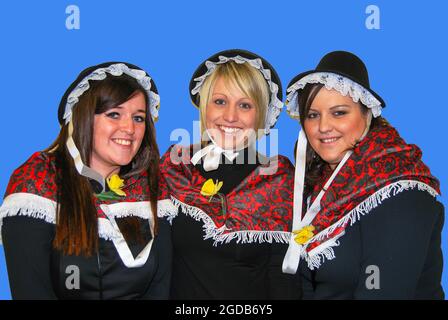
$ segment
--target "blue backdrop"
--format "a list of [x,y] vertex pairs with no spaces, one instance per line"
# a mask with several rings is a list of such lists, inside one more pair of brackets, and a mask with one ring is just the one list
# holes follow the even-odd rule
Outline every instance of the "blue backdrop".
[[[262,55],[276,67],[285,86],[298,72],[314,68],[320,58],[329,51],[346,50],[354,52],[366,62],[370,73],[371,85],[388,103],[384,115],[399,131],[408,142],[418,144],[423,151],[423,159],[442,183],[442,194],[447,193],[446,146],[444,135],[448,113],[445,97],[448,51],[446,45],[448,2],[431,0],[409,2],[405,1],[359,0],[347,1],[236,1],[232,0],[220,1],[201,0],[156,2],[150,1],[24,1],[0,3],[1,65],[1,122],[4,129],[2,158],[0,169],[0,194],[5,191],[11,172],[34,152],[47,147],[58,134],[57,107],[62,94],[83,68],[106,61],[128,61],[146,69],[155,80],[161,97],[160,119],[156,125],[159,147],[163,153],[171,143],[170,134],[175,128],[185,128],[191,132],[199,114],[189,101],[188,84],[193,71],[201,61],[217,51],[232,48],[244,48]],[[280,141],[279,152],[292,158],[292,150],[300,126],[283,112],[278,123]],[[10,295],[2,247],[0,253],[0,299],[9,299]],[[69,5],[76,5],[79,10],[80,22],[79,29],[67,29],[66,20],[71,15],[65,11]],[[369,5],[375,5],[379,11],[379,29],[368,29],[365,24],[372,12],[366,10]],[[443,249],[447,257],[447,232],[445,227],[443,237]],[[448,277],[446,267],[443,277],[444,289],[448,290]],[[447,206],[446,196],[442,196],[441,201]]]

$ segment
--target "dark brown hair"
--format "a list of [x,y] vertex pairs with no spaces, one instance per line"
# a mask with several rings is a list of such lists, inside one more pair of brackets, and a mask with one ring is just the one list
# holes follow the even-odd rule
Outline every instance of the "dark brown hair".
[[[80,96],[72,111],[72,119],[74,127],[73,139],[85,164],[89,165],[93,145],[94,116],[104,112],[125,102],[140,92],[144,94],[147,106],[146,111],[146,129],[142,143],[136,155],[130,164],[120,171],[120,177],[126,178],[144,171],[148,171],[149,196],[154,222],[157,223],[157,202],[158,186],[159,152],[156,141],[154,125],[149,110],[149,98],[146,92],[135,79],[123,73],[120,77],[108,75],[106,79],[99,81],[89,81],[90,89]],[[68,133],[68,125],[63,125],[57,139],[46,151],[55,153],[57,173],[56,177],[58,189],[57,198],[58,206],[57,211],[56,234],[52,245],[67,255],[90,255],[98,250],[98,224],[97,213],[92,197],[94,191],[87,178],[78,174],[75,167],[73,159],[69,153],[66,144]],[[129,217],[120,222],[124,237],[128,240],[142,242],[143,237],[139,225],[138,218]]]
[[[323,171],[327,163],[316,153],[308,142],[306,147],[305,178],[305,184],[307,188],[313,188],[315,184],[319,181],[323,174]],[[302,91],[300,92],[298,97],[300,120],[301,127],[304,128],[305,121],[313,102],[318,93],[325,85],[318,83],[320,84],[306,84]],[[369,130],[386,122],[381,116],[377,118],[372,118]],[[360,102],[359,102],[362,113],[367,115],[368,108]],[[296,142],[294,154],[296,154],[297,143]]]

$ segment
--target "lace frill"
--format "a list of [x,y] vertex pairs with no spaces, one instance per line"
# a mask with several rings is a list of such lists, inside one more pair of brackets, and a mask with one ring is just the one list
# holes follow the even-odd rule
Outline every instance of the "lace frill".
[[211,74],[212,74],[218,65],[226,63],[231,60],[238,64],[247,63],[251,66],[260,71],[267,82],[271,93],[270,100],[267,111],[265,122],[265,134],[269,134],[270,130],[275,124],[278,118],[283,107],[283,103],[277,96],[279,89],[278,85],[272,81],[271,74],[271,70],[263,68],[262,60],[258,58],[256,59],[248,59],[238,55],[234,57],[219,56],[219,61],[215,62],[209,61],[204,62],[207,68],[207,72],[201,76],[194,79],[197,82],[195,87],[194,87],[191,92],[194,96],[199,92],[206,78]]
[[318,72],[307,75],[296,82],[287,89],[287,112],[293,117],[299,117],[298,91],[304,88],[306,84],[310,83],[311,84],[320,83],[326,86],[324,87],[329,90],[334,89],[344,96],[350,95],[350,96],[354,102],[360,101],[371,110],[374,117],[380,116],[382,111],[381,102],[370,92],[362,86],[350,79],[337,74],[326,72]]
[[89,80],[104,80],[108,73],[114,76],[120,76],[124,73],[136,79],[141,86],[147,91],[149,99],[150,112],[153,119],[154,120],[158,118],[158,108],[160,101],[159,95],[152,91],[151,90],[151,78],[142,70],[129,68],[126,64],[120,63],[116,64],[113,64],[105,68],[101,68],[97,69],[82,80],[77,85],[67,98],[67,101],[63,118],[67,124],[71,119],[73,106],[78,102],[81,95],[90,88]]

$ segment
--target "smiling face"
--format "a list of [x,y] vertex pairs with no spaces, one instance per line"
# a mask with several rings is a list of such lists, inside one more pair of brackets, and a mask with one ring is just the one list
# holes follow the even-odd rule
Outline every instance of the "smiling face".
[[125,102],[104,112],[94,116],[93,137],[93,144],[90,162],[90,167],[104,176],[107,177],[114,173],[118,173],[120,167],[128,164],[133,160],[139,149],[145,133],[146,123],[146,101],[143,93],[138,92]]
[[350,96],[344,96],[334,90],[329,90],[324,87],[319,90],[312,103],[308,112],[305,116],[304,127],[309,143],[317,154],[334,169],[342,159],[346,152],[351,149],[359,141],[365,130],[367,125],[367,115],[362,112],[360,104],[354,102]]
[[242,91],[229,81],[227,82],[221,77],[216,79],[209,101],[207,103],[205,119],[207,131],[217,145],[224,149],[235,149],[240,148],[246,145],[248,140],[253,137],[256,124],[257,109],[256,104],[251,98],[245,95]]

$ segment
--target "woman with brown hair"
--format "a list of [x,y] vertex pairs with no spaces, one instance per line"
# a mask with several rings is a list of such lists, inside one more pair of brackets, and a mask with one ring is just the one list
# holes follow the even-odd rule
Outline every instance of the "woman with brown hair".
[[396,130],[380,116],[386,103],[370,87],[367,70],[362,60],[350,52],[336,51],[323,56],[316,69],[299,74],[289,83],[287,100],[288,110],[291,115],[299,118],[302,128],[297,145],[294,196],[294,211],[293,228],[295,236],[291,238],[288,250],[283,263],[283,271],[292,274],[296,273],[302,282],[304,299],[443,299],[444,295],[440,282],[443,262],[441,248],[441,233],[444,217],[444,207],[434,198],[440,193],[439,182],[421,160],[422,153],[416,145],[408,144],[402,139]]
[[46,150],[36,153],[14,172],[10,180],[0,212],[0,229],[4,247],[12,295],[13,299],[163,299],[168,297],[171,265],[170,231],[164,222],[158,223],[157,208],[159,152],[155,138],[154,121],[158,116],[159,98],[154,82],[145,71],[131,64],[114,62],[105,63],[85,69],[66,91],[59,106],[58,114],[61,130],[55,142]]

